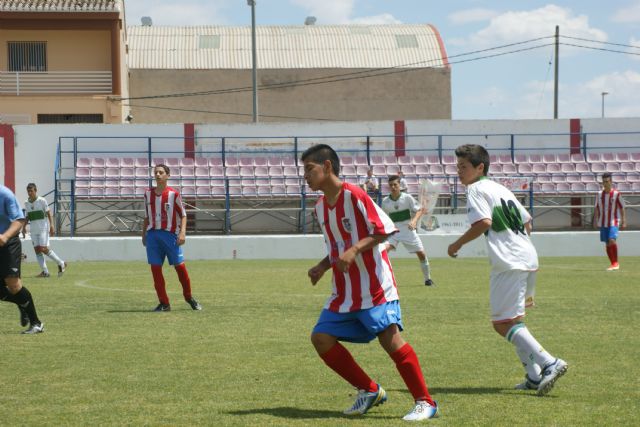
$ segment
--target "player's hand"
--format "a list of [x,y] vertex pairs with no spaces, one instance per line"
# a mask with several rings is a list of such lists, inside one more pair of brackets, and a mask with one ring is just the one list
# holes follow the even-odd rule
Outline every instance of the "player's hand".
[[411,231],[415,230],[416,228],[416,227],[413,223],[409,223],[408,225],[408,229]]
[[55,234],[55,229],[52,227],[50,227],[50,236],[54,236]]
[[340,255],[336,263],[338,270],[344,273],[349,270],[350,266],[354,261],[357,255],[357,249],[354,245]]
[[308,275],[310,279],[311,283],[314,287],[324,274],[325,270],[318,265],[317,265],[308,270]]
[[145,248],[146,246],[146,234],[142,236],[142,243]]
[[8,238],[3,234],[0,234],[0,247],[4,247],[7,243],[8,242]]
[[453,258],[457,257],[458,256],[458,252],[461,248],[462,247],[458,244],[454,242],[448,246],[448,255]]
[[180,246],[184,244],[186,240],[186,239],[184,234],[180,233],[178,236],[177,241],[177,245]]

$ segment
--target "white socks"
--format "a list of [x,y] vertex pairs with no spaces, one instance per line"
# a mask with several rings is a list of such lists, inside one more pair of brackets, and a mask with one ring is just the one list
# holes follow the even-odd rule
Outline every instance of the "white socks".
[[48,254],[46,255],[57,263],[57,265],[62,266],[64,265],[64,261],[60,259],[54,251],[50,249]]
[[[515,346],[518,356],[525,366],[529,375],[532,380],[537,380],[540,376],[539,372],[540,368],[553,363],[556,359],[548,353],[538,342],[532,335],[522,322],[513,326],[508,332],[506,338],[510,342]],[[538,375],[534,374],[538,371]],[[534,377],[530,376],[535,375]]]
[[41,271],[48,273],[48,268],[47,268],[45,259],[43,254],[41,253],[37,253],[36,256],[36,258],[41,269]]
[[423,273],[425,281],[430,279],[430,273],[429,262],[428,258],[425,258],[425,260],[420,262],[421,269]]

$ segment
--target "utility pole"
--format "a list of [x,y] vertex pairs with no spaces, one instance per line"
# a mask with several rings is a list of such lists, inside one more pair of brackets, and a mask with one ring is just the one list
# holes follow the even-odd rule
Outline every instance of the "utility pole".
[[558,93],[559,71],[559,26],[555,26],[555,61],[554,84],[554,119],[558,119]]
[[252,23],[251,27],[252,49],[252,73],[253,95],[253,122],[256,123],[258,122],[258,107],[257,84],[257,65],[256,32],[255,9],[256,4],[255,0],[247,0],[247,4],[251,7],[251,19]]

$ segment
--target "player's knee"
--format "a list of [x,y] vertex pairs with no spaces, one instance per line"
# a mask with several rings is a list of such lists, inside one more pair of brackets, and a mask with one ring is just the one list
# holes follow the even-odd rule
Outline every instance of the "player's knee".
[[322,354],[330,349],[335,343],[336,339],[329,335],[322,333],[311,333],[310,339],[313,345],[320,355]]

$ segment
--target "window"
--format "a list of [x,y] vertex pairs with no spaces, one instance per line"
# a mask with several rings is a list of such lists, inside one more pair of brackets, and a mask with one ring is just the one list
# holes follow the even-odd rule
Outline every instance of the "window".
[[198,49],[220,49],[220,35],[199,35],[199,44]]
[[67,123],[104,123],[103,116],[102,114],[38,114],[37,116],[38,124]]
[[416,35],[412,34],[408,34],[410,35],[395,35],[396,40],[398,48],[418,48],[419,46],[418,41]]
[[15,72],[47,72],[46,42],[8,42],[8,71]]

